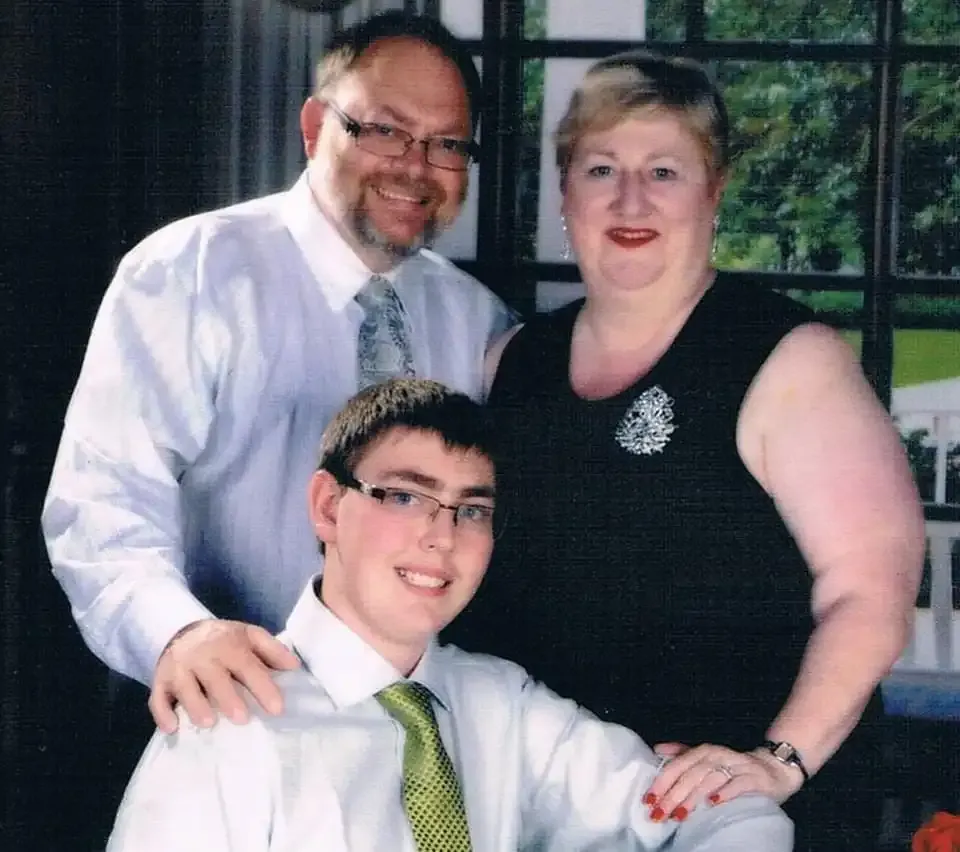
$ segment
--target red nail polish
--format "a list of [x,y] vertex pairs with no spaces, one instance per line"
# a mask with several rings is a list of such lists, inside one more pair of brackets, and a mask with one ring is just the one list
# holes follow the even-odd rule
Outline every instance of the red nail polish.
[[643,804],[650,806],[655,805],[659,798],[654,794],[649,791],[643,798]]
[[684,821],[688,817],[689,813],[687,808],[683,806],[678,806],[671,815],[672,818],[680,822]]
[[720,800],[720,797],[717,793],[713,793],[708,796],[708,800],[714,805],[718,804]]
[[659,807],[655,807],[652,811],[650,816],[652,821],[657,822],[662,821],[665,816],[665,812]]

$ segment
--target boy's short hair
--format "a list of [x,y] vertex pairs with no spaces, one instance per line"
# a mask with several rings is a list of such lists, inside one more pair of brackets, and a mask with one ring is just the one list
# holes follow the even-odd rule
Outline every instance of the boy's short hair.
[[497,455],[490,411],[461,392],[454,391],[435,381],[422,379],[392,379],[363,390],[354,396],[326,427],[322,438],[319,467],[341,482],[353,477],[356,466],[380,438],[393,428],[403,428],[437,435],[449,448],[476,452],[488,458],[496,469]]
[[335,33],[327,46],[327,52],[317,64],[315,94],[321,96],[344,76],[373,43],[390,38],[409,38],[421,41],[437,49],[456,66],[463,81],[469,102],[472,129],[475,135],[480,118],[482,86],[480,77],[467,46],[439,21],[433,17],[396,10],[389,10],[366,19],[345,30]]

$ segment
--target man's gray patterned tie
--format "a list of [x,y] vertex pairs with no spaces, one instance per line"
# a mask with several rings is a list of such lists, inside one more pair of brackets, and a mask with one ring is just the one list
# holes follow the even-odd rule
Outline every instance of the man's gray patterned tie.
[[411,377],[415,375],[408,326],[403,306],[395,290],[387,279],[375,274],[355,298],[366,314],[358,332],[358,379],[360,390],[393,377]]

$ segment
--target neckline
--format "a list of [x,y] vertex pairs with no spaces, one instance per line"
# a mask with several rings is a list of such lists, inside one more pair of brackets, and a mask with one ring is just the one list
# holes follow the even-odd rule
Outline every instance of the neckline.
[[586,298],[581,298],[570,306],[562,324],[561,376],[564,389],[567,397],[586,407],[619,401],[623,398],[631,399],[636,396],[636,390],[640,385],[653,386],[657,384],[656,377],[665,371],[678,356],[678,350],[686,340],[701,324],[705,305],[711,301],[723,282],[722,272],[717,270],[711,283],[699,298],[685,321],[659,360],[644,374],[618,392],[607,396],[592,398],[583,397],[574,390],[570,376],[570,370],[572,359],[572,336],[575,323],[586,303]]

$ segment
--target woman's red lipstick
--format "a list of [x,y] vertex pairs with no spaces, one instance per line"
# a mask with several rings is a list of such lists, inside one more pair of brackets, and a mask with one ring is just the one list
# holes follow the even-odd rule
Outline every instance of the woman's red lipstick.
[[625,248],[638,248],[646,245],[659,236],[659,232],[655,230],[647,228],[630,228],[617,227],[606,230],[606,236],[618,245]]

